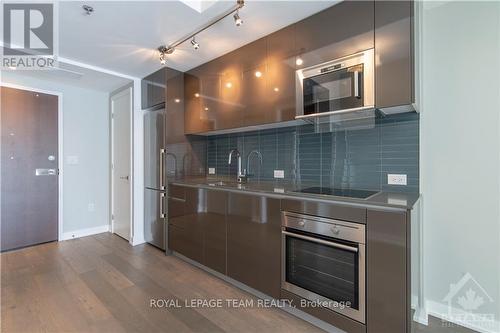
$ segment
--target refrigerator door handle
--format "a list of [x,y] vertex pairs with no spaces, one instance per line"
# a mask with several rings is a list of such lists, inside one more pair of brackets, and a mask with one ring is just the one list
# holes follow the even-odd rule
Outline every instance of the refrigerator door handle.
[[159,159],[160,159],[159,164],[159,178],[160,188],[161,190],[165,190],[166,188],[164,182],[164,167],[165,155],[166,151],[163,147],[161,150],[160,148]]
[[162,219],[166,217],[166,215],[164,211],[164,201],[166,196],[165,193],[161,193],[160,196],[160,218],[162,218]]

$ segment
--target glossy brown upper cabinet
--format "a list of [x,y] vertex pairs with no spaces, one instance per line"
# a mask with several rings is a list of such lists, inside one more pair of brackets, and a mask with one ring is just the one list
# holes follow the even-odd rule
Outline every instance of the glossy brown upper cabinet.
[[184,74],[184,87],[185,109],[185,133],[188,134],[200,133],[210,131],[215,128],[213,116],[211,116],[209,106],[212,106],[212,113],[214,108],[208,97],[214,93],[206,90],[214,90],[209,88],[209,82],[214,82],[218,85],[217,80],[209,74],[209,68],[200,68],[198,69]]
[[344,1],[305,19],[295,24],[295,47],[298,55],[303,61],[299,68],[311,66],[369,49],[374,47],[373,31],[374,25],[374,5],[373,1]]
[[159,105],[165,102],[166,73],[167,68],[165,67],[147,76],[141,80],[141,105],[142,109],[148,109]]
[[[296,113],[296,70],[316,65],[370,49],[375,48],[376,107],[381,108],[411,104],[413,100],[413,86],[412,27],[413,1],[363,1],[347,0],[333,6],[222,56],[187,72],[185,78],[186,105],[185,112],[185,130],[187,134],[201,134],[209,132],[294,120]],[[300,57],[301,63],[297,62]]]
[[293,120],[296,114],[295,105],[295,41],[295,25],[292,25],[271,34],[267,38],[267,42],[266,85],[265,96],[264,100],[266,104],[266,111],[264,115],[264,120],[269,123]]
[[375,3],[375,102],[377,108],[385,108],[398,106],[409,105],[414,102],[414,78],[413,45],[414,41],[413,34],[413,15],[414,1],[376,1]]

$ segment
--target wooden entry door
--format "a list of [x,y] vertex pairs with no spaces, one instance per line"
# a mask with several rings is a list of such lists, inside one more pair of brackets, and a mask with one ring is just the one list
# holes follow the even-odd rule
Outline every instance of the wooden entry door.
[[58,106],[58,96],[5,87],[0,87],[1,102],[1,250],[3,251],[56,240],[58,239]]

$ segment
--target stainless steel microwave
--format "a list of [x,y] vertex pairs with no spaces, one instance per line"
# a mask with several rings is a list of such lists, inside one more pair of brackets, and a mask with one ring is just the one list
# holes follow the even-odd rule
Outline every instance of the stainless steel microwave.
[[296,71],[297,107],[297,112],[296,119],[310,118],[320,116],[324,116],[370,109],[374,109],[374,53],[373,48],[365,51],[345,57],[302,69]]

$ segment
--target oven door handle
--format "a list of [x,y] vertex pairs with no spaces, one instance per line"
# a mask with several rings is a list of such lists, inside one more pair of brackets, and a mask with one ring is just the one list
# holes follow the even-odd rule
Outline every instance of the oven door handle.
[[334,247],[341,249],[347,250],[353,252],[358,252],[358,248],[346,245],[328,241],[311,237],[298,234],[282,230],[282,234],[301,239],[306,240],[317,243]]

